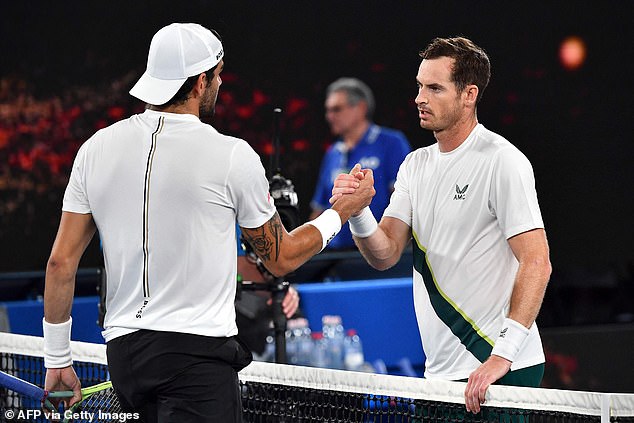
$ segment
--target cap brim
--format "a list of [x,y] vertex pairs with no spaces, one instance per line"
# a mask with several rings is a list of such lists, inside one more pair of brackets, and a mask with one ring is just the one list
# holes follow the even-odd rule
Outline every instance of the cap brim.
[[152,77],[146,71],[128,93],[133,96],[151,105],[161,105],[166,103],[175,95],[185,82],[187,78],[169,80],[165,80]]

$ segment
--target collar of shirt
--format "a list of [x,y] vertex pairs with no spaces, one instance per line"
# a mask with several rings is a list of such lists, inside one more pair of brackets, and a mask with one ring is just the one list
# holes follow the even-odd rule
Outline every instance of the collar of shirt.
[[150,109],[146,109],[143,114],[147,116],[164,116],[170,119],[181,120],[185,121],[200,122],[200,119],[196,116],[191,114],[175,113],[164,112]]

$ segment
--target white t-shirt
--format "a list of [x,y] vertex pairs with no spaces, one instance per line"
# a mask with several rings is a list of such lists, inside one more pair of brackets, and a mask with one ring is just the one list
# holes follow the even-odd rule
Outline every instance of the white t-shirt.
[[[518,264],[507,240],[513,236],[532,229],[544,228],[537,199],[532,168],[527,158],[507,140],[478,124],[464,142],[452,152],[441,153],[437,144],[416,150],[407,156],[400,168],[391,201],[384,215],[400,219],[412,228],[414,257],[413,287],[415,308],[422,341],[427,358],[425,377],[452,380],[464,379],[488,357],[508,312]],[[533,323],[528,337],[511,369],[515,370],[545,362],[537,325]]]
[[237,271],[235,223],[248,228],[260,227],[274,215],[275,208],[268,192],[268,183],[259,157],[245,141],[220,134],[212,126],[202,123],[195,115],[166,113],[148,110],[141,114],[135,115],[99,131],[81,147],[75,160],[63,203],[63,211],[93,215],[102,242],[107,278],[106,314],[103,335],[107,341],[140,329],[171,331],[218,337],[234,336],[237,332],[234,304]]

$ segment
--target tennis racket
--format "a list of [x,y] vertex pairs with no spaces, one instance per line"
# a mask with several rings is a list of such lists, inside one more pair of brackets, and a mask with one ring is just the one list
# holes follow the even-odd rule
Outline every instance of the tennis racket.
[[[72,416],[81,413],[82,417],[82,421],[86,421],[84,416],[91,416],[88,421],[102,421],[98,418],[103,414],[113,414],[122,412],[121,408],[111,383],[112,382],[109,381],[81,389],[82,399],[71,407],[68,412],[63,413],[62,423],[69,423],[73,421]],[[69,398],[73,396],[73,391],[47,391],[31,383],[1,371],[0,372],[0,386],[4,387],[19,394],[32,398],[41,402],[45,408],[54,413],[58,413],[58,411],[49,400],[57,398]]]

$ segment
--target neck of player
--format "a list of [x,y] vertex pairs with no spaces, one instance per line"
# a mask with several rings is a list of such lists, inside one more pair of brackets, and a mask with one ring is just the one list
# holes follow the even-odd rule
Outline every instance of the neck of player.
[[440,131],[434,131],[434,135],[438,143],[440,151],[444,153],[453,151],[463,143],[478,123],[477,116],[475,115],[470,115],[460,120],[453,125]]

